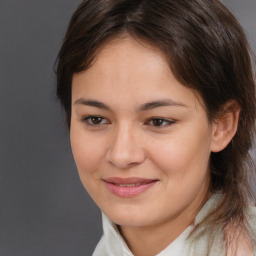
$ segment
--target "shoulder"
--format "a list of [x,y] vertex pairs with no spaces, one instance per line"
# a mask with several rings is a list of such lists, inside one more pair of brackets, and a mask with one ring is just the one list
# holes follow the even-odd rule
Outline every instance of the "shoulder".
[[227,252],[227,256],[231,256],[235,255],[240,256],[252,256],[256,255],[256,243],[255,245],[256,239],[256,208],[254,207],[249,207],[246,209],[245,216],[245,221],[244,223],[232,224],[228,224],[226,228],[225,229],[224,233],[226,244]]
[[250,238],[254,253],[255,256],[256,254],[256,207],[254,206],[249,206],[246,212],[246,223],[245,223],[248,234]]

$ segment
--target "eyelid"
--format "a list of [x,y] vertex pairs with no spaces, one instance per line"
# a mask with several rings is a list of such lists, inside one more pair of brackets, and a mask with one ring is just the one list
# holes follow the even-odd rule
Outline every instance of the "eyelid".
[[[106,118],[102,116],[98,115],[89,115],[85,116],[80,120],[88,126],[97,127],[107,124],[110,124],[110,121]],[[88,121],[93,118],[102,118],[100,119],[105,120],[104,123],[94,124],[91,122]]]
[[[148,119],[147,119],[145,123],[145,124],[153,127],[156,128],[160,129],[163,128],[170,126],[176,122],[177,121],[172,119],[160,117],[152,117]],[[162,125],[158,125],[160,126],[151,124],[149,123],[155,120],[161,120],[167,124]]]

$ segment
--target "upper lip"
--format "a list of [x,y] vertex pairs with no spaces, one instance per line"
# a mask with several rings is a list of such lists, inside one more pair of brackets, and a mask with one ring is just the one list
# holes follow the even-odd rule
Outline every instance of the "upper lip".
[[102,179],[105,181],[109,183],[118,184],[131,184],[144,183],[148,183],[153,182],[158,180],[154,179],[148,179],[137,177],[129,177],[125,178],[115,177],[109,177],[111,178]]

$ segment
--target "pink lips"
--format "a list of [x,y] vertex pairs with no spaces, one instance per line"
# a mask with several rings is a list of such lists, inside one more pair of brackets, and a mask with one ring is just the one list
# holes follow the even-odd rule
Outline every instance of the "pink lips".
[[103,180],[105,183],[109,191],[116,195],[120,197],[128,198],[130,197],[134,197],[143,192],[147,190],[154,185],[157,181],[157,180],[138,178],[136,177],[124,178],[123,178],[114,177]]

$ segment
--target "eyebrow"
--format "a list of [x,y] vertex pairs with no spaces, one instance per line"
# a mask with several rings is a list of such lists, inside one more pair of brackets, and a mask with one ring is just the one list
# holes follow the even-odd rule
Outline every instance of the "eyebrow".
[[[151,110],[160,107],[170,106],[187,107],[187,106],[179,102],[174,101],[170,99],[162,99],[160,100],[152,101],[141,105],[138,109],[139,113],[140,112]],[[110,107],[103,103],[96,100],[80,98],[74,102],[74,105],[81,105],[90,106],[105,110],[112,111]]]
[[74,102],[74,105],[78,105],[79,104],[89,106],[95,107],[101,109],[107,110],[111,110],[110,107],[109,107],[105,104],[96,100],[93,100],[80,98],[78,99]]
[[187,106],[179,102],[176,102],[170,99],[161,99],[163,100],[158,100],[146,103],[139,107],[139,111],[146,111],[151,110],[155,108],[169,106],[174,106],[187,107]]

